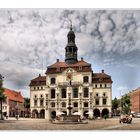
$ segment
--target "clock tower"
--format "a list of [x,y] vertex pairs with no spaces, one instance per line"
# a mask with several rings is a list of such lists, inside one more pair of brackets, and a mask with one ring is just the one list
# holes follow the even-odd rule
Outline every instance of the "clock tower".
[[68,40],[67,46],[65,48],[65,62],[68,64],[73,64],[77,63],[78,59],[77,61],[77,53],[78,49],[75,43],[75,35],[73,30],[72,29],[72,25],[71,23],[70,31],[69,31],[67,36]]

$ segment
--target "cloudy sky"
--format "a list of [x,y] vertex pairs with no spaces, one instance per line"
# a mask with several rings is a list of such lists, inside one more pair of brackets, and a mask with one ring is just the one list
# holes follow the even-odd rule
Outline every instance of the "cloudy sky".
[[117,10],[105,10],[83,9],[1,9],[0,12],[0,73],[5,77],[4,82],[5,87],[17,90],[22,91],[23,95],[29,97],[29,86],[30,80],[38,76],[39,73],[44,74],[47,66],[55,62],[58,57],[62,62],[64,59],[64,49],[66,45],[67,39],[66,37],[69,30],[69,19],[71,19],[73,23],[73,29],[76,35],[76,43],[78,47],[78,54],[79,60],[82,56],[88,62],[92,64],[93,72],[100,72],[103,68],[106,73],[112,76],[113,82],[113,97],[119,97],[121,93],[127,92],[137,88],[140,86],[140,60],[140,11],[135,11],[127,10],[123,11]]

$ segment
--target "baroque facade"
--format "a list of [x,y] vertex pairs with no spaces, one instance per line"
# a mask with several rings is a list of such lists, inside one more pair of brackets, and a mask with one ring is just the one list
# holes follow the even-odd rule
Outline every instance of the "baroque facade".
[[102,117],[105,115],[111,117],[112,95],[112,83],[111,76],[106,74],[103,69],[100,73],[94,73],[92,69],[91,64],[87,62],[82,58],[79,61],[77,57],[78,53],[78,48],[75,43],[75,34],[71,26],[70,30],[67,36],[68,42],[65,48],[65,61],[60,62],[58,58],[55,63],[47,67],[46,76],[42,76],[40,75],[34,79],[30,83],[30,106],[33,119],[37,117],[49,119],[56,117],[57,112],[62,112],[68,115],[69,113],[68,107],[71,106],[71,113],[79,112],[81,116],[98,117]]

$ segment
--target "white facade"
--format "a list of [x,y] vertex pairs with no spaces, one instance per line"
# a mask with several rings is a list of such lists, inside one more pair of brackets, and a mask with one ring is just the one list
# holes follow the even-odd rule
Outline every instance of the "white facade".
[[[72,113],[76,112],[80,112],[81,116],[86,115],[87,112],[94,112],[89,114],[90,117],[96,116],[103,116],[102,115],[102,111],[105,109],[109,110],[108,111],[108,115],[111,116],[111,112],[112,92],[112,83],[93,83],[92,80],[92,73],[90,72],[81,72],[79,73],[75,71],[75,70],[71,68],[67,68],[63,73],[57,74],[50,74],[46,76],[46,85],[38,86],[31,86],[30,88],[31,108],[31,112],[35,111],[36,109],[38,113],[33,117],[39,117],[40,110],[44,110],[45,114],[44,115],[46,119],[51,119],[56,112],[64,112],[68,114],[69,112],[67,108],[69,103],[69,98],[71,99]],[[71,82],[71,86],[69,86],[69,82],[67,78],[69,71],[71,72],[72,78]],[[77,97],[73,95],[73,91],[74,87],[78,89],[78,93]],[[89,78],[88,82],[84,83],[83,78],[84,76],[88,76]],[[62,89],[66,89],[66,98],[62,96]],[[88,92],[86,96],[84,96],[84,89],[87,88]],[[51,78],[55,78],[55,83],[51,85]],[[52,97],[51,93],[52,91],[53,89],[55,92],[55,97]],[[40,100],[43,100],[43,105],[42,105]],[[101,113],[98,115],[97,114],[98,110]],[[105,102],[103,105],[103,99],[106,100]],[[99,100],[99,104],[98,101],[95,100]],[[94,111],[96,110],[97,112]]]

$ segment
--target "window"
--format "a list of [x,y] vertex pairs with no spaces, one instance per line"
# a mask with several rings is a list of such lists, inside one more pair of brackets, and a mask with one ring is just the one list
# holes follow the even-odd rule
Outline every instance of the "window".
[[51,98],[55,98],[55,89],[51,89]]
[[96,93],[97,98],[98,97],[98,93]]
[[34,97],[37,98],[36,94]]
[[51,78],[51,84],[55,84],[56,80],[55,82],[55,78]]
[[43,106],[44,102],[42,98],[40,101],[40,106]]
[[84,88],[84,98],[88,98],[89,96],[89,89],[88,88]]
[[73,105],[74,107],[78,107],[78,103],[76,102],[74,102]]
[[62,98],[66,98],[66,89],[62,89],[61,92],[61,96]]
[[37,100],[34,100],[34,106],[37,106]]
[[73,91],[73,98],[78,98],[78,88],[74,88]]
[[105,85],[105,89],[107,87],[106,83]]
[[106,105],[106,101],[107,102],[105,98],[103,100],[103,105]]
[[55,107],[55,102],[52,102],[51,105],[51,107]]
[[39,87],[36,88],[39,90]]
[[84,104],[84,107],[88,107],[88,103],[86,101]]
[[103,92],[103,96],[106,96],[105,92],[104,94]]
[[43,87],[41,87],[41,90],[43,90]]
[[95,88],[97,88],[97,84],[95,84]]
[[100,84],[100,88],[102,88],[102,84]]
[[98,105],[99,105],[99,99],[95,99],[95,104]]
[[36,90],[36,87],[34,87],[34,90]]
[[66,107],[66,103],[64,102],[62,102],[62,107]]
[[88,76],[84,76],[83,78],[83,82],[86,83],[90,82],[89,81],[89,77]]

